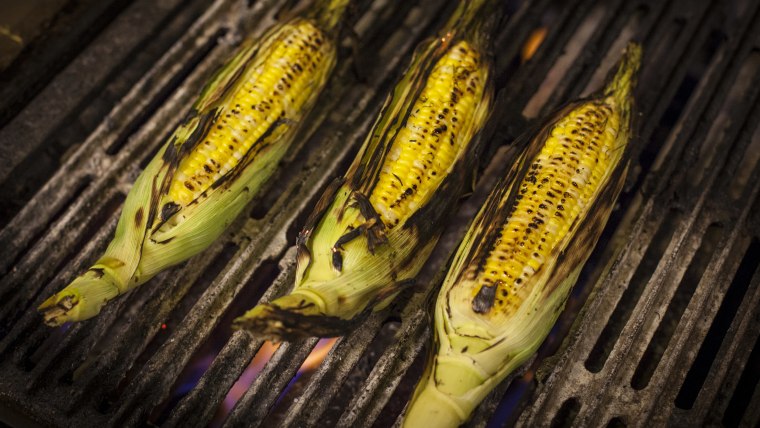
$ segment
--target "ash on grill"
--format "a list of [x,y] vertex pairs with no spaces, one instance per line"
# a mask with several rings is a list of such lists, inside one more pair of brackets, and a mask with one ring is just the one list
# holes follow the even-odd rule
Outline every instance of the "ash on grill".
[[391,426],[397,421],[421,372],[429,332],[426,303],[441,279],[442,268],[472,215],[515,154],[509,143],[536,119],[567,100],[596,88],[629,38],[642,40],[646,52],[638,89],[637,161],[620,201],[558,324],[533,361],[495,390],[477,410],[470,425],[647,426],[655,424],[753,426],[760,422],[760,198],[760,4],[750,0],[728,2],[635,0],[507,1],[510,16],[497,38],[498,102],[481,179],[452,222],[415,289],[334,344],[322,363],[307,375],[297,373],[319,340],[282,344],[253,377],[246,369],[265,344],[245,333],[229,331],[229,321],[256,302],[283,294],[292,283],[295,234],[326,184],[346,168],[413,47],[442,23],[453,7],[441,0],[359,2],[356,29],[359,54],[342,66],[293,151],[262,197],[206,252],[109,305],[98,318],[57,329],[46,328],[33,308],[94,260],[112,235],[120,207],[132,181],[189,107],[204,80],[246,34],[270,26],[281,5],[273,0],[110,1],[71,3],[51,25],[47,36],[32,42],[0,76],[0,186],[4,200],[0,215],[0,418],[12,424],[128,426],[285,425]]

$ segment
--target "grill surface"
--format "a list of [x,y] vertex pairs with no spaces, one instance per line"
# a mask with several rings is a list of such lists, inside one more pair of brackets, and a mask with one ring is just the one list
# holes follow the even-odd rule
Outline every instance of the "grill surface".
[[[760,5],[756,2],[539,0],[506,4],[511,14],[495,42],[499,95],[482,176],[471,196],[463,203],[414,290],[337,342],[318,369],[296,387],[288,388],[317,339],[284,344],[274,354],[225,419],[224,426],[287,425],[389,426],[396,423],[421,372],[429,334],[427,305],[442,277],[442,268],[495,179],[507,169],[515,151],[508,144],[537,117],[598,85],[631,36],[644,42],[645,55],[638,93],[637,161],[616,210],[557,325],[535,359],[488,396],[469,425],[570,425],[648,426],[653,424],[753,426],[760,422],[760,215]],[[442,0],[359,2],[356,29],[359,54],[341,67],[295,148],[265,192],[219,241],[202,254],[108,305],[98,318],[59,329],[46,328],[33,308],[95,259],[109,241],[129,186],[190,105],[205,79],[248,33],[265,29],[278,11],[277,2],[138,0],[129,3],[113,1],[83,13],[83,25],[99,17],[103,29],[87,38],[83,29],[52,50],[61,62],[72,49],[77,53],[58,67],[15,66],[3,75],[6,97],[0,107],[0,188],[5,198],[0,220],[0,401],[5,421],[20,425],[73,426],[207,426],[222,402],[264,342],[228,328],[231,319],[256,303],[283,294],[294,279],[294,236],[324,187],[347,167],[399,70],[403,69],[415,44],[434,31],[452,9]],[[531,61],[520,62],[520,50],[532,31],[547,26],[548,34]],[[33,51],[24,61],[45,65],[54,61]]]

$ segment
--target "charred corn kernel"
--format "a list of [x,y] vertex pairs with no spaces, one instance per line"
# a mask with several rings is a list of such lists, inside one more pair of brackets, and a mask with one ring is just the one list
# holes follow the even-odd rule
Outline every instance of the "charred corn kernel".
[[323,33],[313,22],[306,20],[297,20],[284,27],[278,43],[272,45],[254,74],[255,78],[243,82],[227,103],[224,113],[214,118],[206,136],[180,163],[170,186],[169,199],[182,206],[189,204],[204,192],[215,182],[235,168],[256,142],[280,119],[297,115],[311,99],[311,93],[306,88],[312,84],[312,78],[318,71],[316,65],[324,63],[331,50],[323,48],[328,41]]
[[520,285],[529,283],[563,238],[568,235],[571,225],[589,205],[600,184],[605,171],[609,170],[615,155],[616,136],[620,126],[620,119],[604,101],[596,100],[580,106],[571,111],[556,124],[538,155],[534,158],[515,196],[516,201],[508,222],[498,234],[496,243],[485,263],[478,287],[472,291],[473,295],[484,287],[495,287],[497,294],[501,293],[506,295],[496,298],[495,304],[505,306],[497,312],[507,316],[511,315],[511,308],[518,308],[529,294],[530,290]]
[[193,256],[211,244],[238,215],[270,176],[290,145],[301,121],[314,105],[336,63],[337,27],[349,0],[319,0],[305,15],[276,26],[258,40],[245,44],[226,66],[222,68],[206,86],[190,112],[165,145],[137,179],[125,202],[114,238],[101,258],[86,272],[39,307],[47,324],[54,326],[95,316],[106,302],[144,283],[161,271]]
[[369,200],[387,227],[394,227],[425,203],[438,186],[455,160],[465,141],[457,136],[462,127],[473,114],[478,97],[482,91],[484,74],[480,64],[480,55],[467,41],[463,40],[447,50],[433,69],[422,92],[412,107],[409,118],[401,130],[381,168],[377,184],[371,194]]
[[439,37],[420,46],[410,67],[391,95],[356,159],[343,179],[336,182],[323,196],[298,239],[298,263],[295,286],[291,293],[268,303],[257,306],[235,321],[235,326],[275,340],[301,336],[334,336],[340,334],[365,315],[388,304],[401,289],[412,282],[438,239],[446,213],[453,207],[473,171],[476,149],[475,137],[484,125],[491,103],[492,92],[486,48],[490,14],[484,13],[484,1],[463,1]]
[[608,85],[591,98],[574,102],[554,114],[531,140],[517,164],[493,191],[471,226],[458,250],[438,296],[435,309],[435,345],[424,374],[415,392],[404,422],[405,426],[457,426],[466,421],[479,402],[510,373],[526,361],[537,349],[553,326],[584,264],[602,231],[625,179],[629,156],[628,143],[631,131],[632,92],[641,56],[641,47],[631,43]]

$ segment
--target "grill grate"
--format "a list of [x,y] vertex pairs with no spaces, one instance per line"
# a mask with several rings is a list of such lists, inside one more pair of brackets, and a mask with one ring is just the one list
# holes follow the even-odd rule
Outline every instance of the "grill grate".
[[[496,57],[499,92],[488,160],[474,193],[463,203],[420,278],[420,286],[337,342],[294,399],[278,401],[317,342],[316,338],[281,345],[226,417],[225,426],[252,426],[277,421],[286,426],[393,426],[420,375],[429,333],[428,298],[442,278],[442,267],[490,188],[515,155],[508,143],[537,117],[598,85],[629,37],[642,39],[646,50],[637,99],[640,112],[636,161],[619,204],[556,327],[533,361],[499,386],[481,405],[469,425],[643,426],[651,424],[753,426],[760,422],[760,391],[757,358],[760,346],[760,162],[760,5],[754,2],[579,0],[507,1],[511,15],[498,36]],[[255,303],[284,294],[294,279],[294,235],[325,186],[345,170],[412,48],[443,21],[453,7],[441,0],[359,2],[356,30],[360,55],[340,69],[296,147],[266,191],[217,243],[200,255],[108,305],[96,319],[54,330],[43,326],[33,308],[98,256],[109,240],[129,186],[189,106],[205,79],[248,33],[268,27],[278,12],[277,2],[138,0],[128,3],[114,1],[84,16],[115,14],[87,44],[72,36],[81,49],[74,59],[45,76],[39,69],[19,83],[42,88],[34,95],[10,88],[14,98],[0,106],[0,146],[20,149],[12,157],[1,151],[0,188],[10,201],[0,212],[0,335],[0,399],[7,421],[21,425],[207,426],[230,390],[265,343],[244,333],[229,331],[229,319]],[[547,36],[532,59],[522,63],[519,52],[532,31],[546,26]],[[203,356],[214,361],[198,375],[191,370]],[[363,79],[356,78],[354,67],[366,71]]]

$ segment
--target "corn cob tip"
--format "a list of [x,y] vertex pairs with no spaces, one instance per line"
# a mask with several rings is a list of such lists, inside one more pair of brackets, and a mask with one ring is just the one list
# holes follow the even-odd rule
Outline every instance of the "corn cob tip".
[[312,6],[312,11],[306,15],[314,19],[321,29],[329,33],[337,30],[343,21],[343,16],[352,1],[348,0],[317,0]]
[[111,277],[99,271],[90,270],[72,282],[69,286],[45,300],[37,309],[43,316],[45,324],[51,327],[56,327],[71,321],[82,321],[94,317],[108,301],[118,296],[119,290]]
[[632,69],[634,73],[637,71],[640,65],[643,53],[643,49],[641,44],[634,41],[630,41],[626,46],[623,55],[623,60],[627,65],[626,67]]
[[611,96],[619,102],[624,103],[629,99],[636,84],[636,77],[640,66],[643,50],[640,44],[636,42],[629,42],[620,59],[618,67],[614,70],[609,82],[604,89],[605,96]]
[[502,6],[500,0],[469,0],[465,1],[460,1],[457,7],[448,20],[440,32],[441,36],[448,39],[452,33],[459,33],[463,34],[465,38],[483,48],[490,49],[491,34],[498,23],[502,16]]
[[240,330],[245,330],[259,337],[276,342],[300,339],[308,337],[334,337],[342,334],[353,326],[358,319],[346,320],[338,317],[321,314],[314,303],[301,296],[295,295],[286,295],[271,302],[258,305],[233,321],[233,329]]

